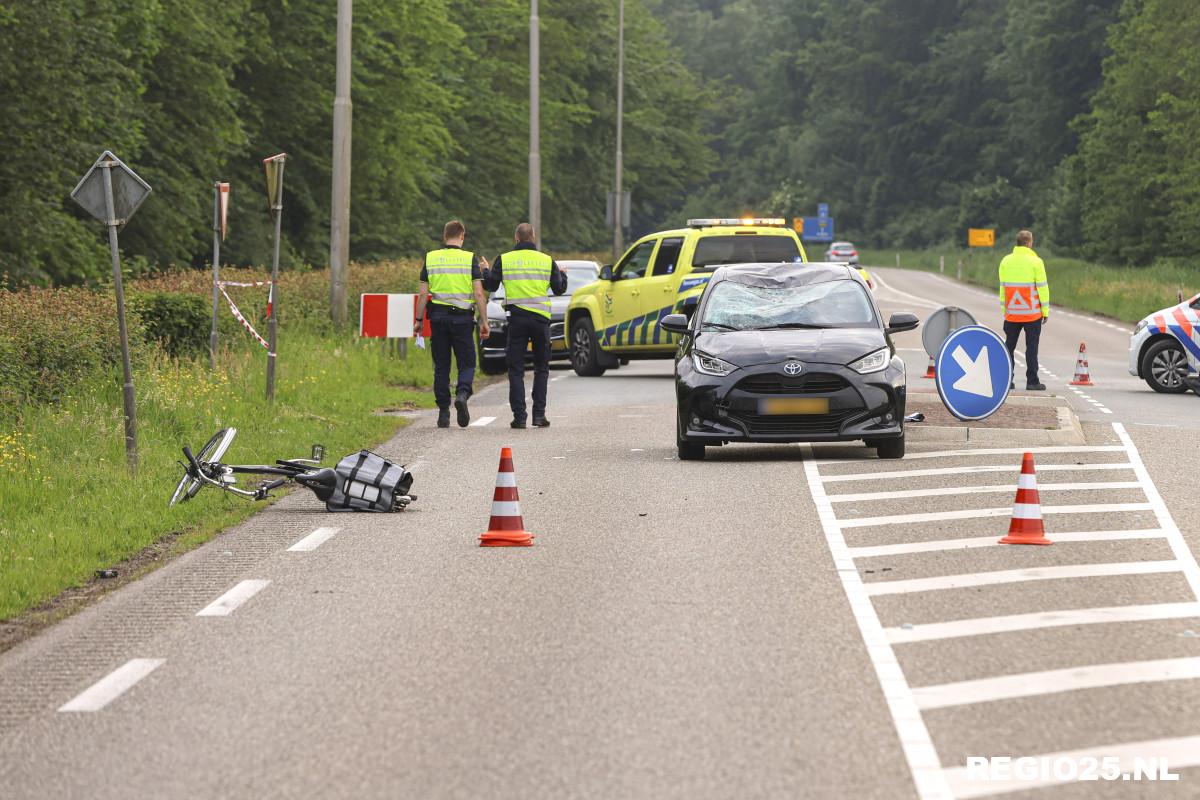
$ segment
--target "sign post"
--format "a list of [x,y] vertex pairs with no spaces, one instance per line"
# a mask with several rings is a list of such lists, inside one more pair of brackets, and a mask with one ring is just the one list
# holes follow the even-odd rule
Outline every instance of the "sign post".
[[71,197],[94,217],[102,221],[107,227],[112,264],[123,372],[123,403],[126,458],[130,474],[137,474],[138,456],[135,396],[129,349],[118,237],[118,231],[133,215],[151,191],[151,187],[110,151],[105,150],[71,193]]
[[210,370],[215,369],[218,344],[219,273],[220,255],[220,246],[226,235],[227,229],[227,214],[230,183],[214,182],[213,234],[213,257],[212,264],[213,278],[212,301],[212,316],[210,338]]
[[280,154],[264,159],[269,207],[274,223],[274,234],[271,282],[267,308],[268,320],[268,353],[266,391],[266,398],[270,403],[274,400],[277,341],[278,294],[278,279],[280,254],[281,220],[283,204],[283,176],[287,153]]

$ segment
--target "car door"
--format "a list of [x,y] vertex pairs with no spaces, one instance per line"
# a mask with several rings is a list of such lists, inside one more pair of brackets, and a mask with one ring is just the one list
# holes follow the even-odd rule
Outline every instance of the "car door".
[[673,350],[674,340],[671,334],[659,330],[658,323],[661,318],[673,312],[679,280],[677,269],[681,266],[681,256],[685,239],[681,236],[663,237],[653,256],[648,274],[641,282],[638,316],[633,319],[630,326],[631,339],[638,348]]
[[618,264],[614,267],[610,293],[605,304],[605,331],[603,337],[606,346],[623,349],[635,346],[632,322],[643,317],[643,292],[651,259],[658,243],[658,238],[651,238],[640,242],[628,251]]

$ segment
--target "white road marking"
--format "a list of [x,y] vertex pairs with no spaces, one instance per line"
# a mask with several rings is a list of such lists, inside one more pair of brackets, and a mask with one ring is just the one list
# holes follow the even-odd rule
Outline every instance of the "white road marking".
[[[830,497],[831,502],[862,502],[880,500],[943,496],[954,496],[985,493],[1015,492],[1016,484],[952,487],[836,495]],[[1061,491],[1139,489],[1141,485],[1138,481],[1126,482],[1064,483],[1039,483],[1038,487],[1039,491]]]
[[[916,553],[998,546],[1000,541],[996,535],[991,536],[870,546],[852,547],[848,548],[848,553],[854,558],[868,558]],[[1086,532],[1054,532],[1048,535],[1055,543],[1149,539],[1166,537],[1166,532],[1160,529],[1141,529],[1137,530],[1117,530]]]
[[1200,566],[1184,540],[1181,533],[1149,474],[1132,439],[1122,424],[1114,422],[1112,428],[1127,448],[1128,456],[1137,477],[1142,482],[1142,488],[1161,528],[1166,532],[1166,537],[1174,556],[1181,564],[1193,595],[1200,600]]
[[890,644],[900,644],[999,633],[1075,625],[1176,619],[1200,617],[1200,602],[1181,602],[1159,604],[1135,605],[1040,612],[1027,614],[958,620],[947,622],[914,625],[910,628],[893,627],[884,630]]
[[196,614],[196,616],[227,616],[272,582],[268,580],[243,580]]
[[828,545],[868,653],[874,667],[919,796],[923,800],[952,797],[945,779],[937,753],[894,652],[887,640],[871,600],[866,594],[864,585],[847,552],[847,547],[831,504],[825,494],[811,445],[805,445],[805,474]]
[[[973,509],[861,518],[839,521],[841,528],[849,528],[968,519],[1002,517],[1012,515],[1012,506],[998,508]],[[1143,511],[1152,511],[1154,506],[1150,503],[1115,503],[1060,506],[1041,506],[1042,515],[1055,514],[1074,514]]]
[[1200,656],[1157,660],[1104,664],[1011,675],[915,688],[913,693],[919,707],[923,710],[1050,694],[1069,691],[1133,684],[1200,678]]
[[633,448],[629,451],[632,452],[644,452],[644,449],[640,448]]
[[1175,560],[1165,561],[1139,561],[1056,566],[982,572],[911,579],[871,582],[865,584],[867,595],[874,596],[933,591],[1021,582],[1127,575],[1168,573],[1181,571],[1181,565]]
[[288,552],[312,552],[342,529],[334,527],[319,527],[287,549]]
[[[825,483],[862,480],[878,480],[929,476],[956,475],[970,473],[1006,473],[1019,474],[1019,465],[1008,464],[1004,465],[968,466],[918,470],[904,470],[872,473],[868,472],[822,476],[821,480]],[[1126,462],[1117,463],[1045,465],[1036,465],[1037,473],[1057,471],[1133,470],[1132,466]]]
[[472,427],[480,427],[485,426],[496,420],[497,418],[493,416],[484,416],[469,424]]
[[874,271],[872,275],[875,281],[885,290],[893,294],[906,299],[910,302],[928,308],[937,309],[942,307],[942,304],[936,303],[924,298],[904,292],[893,287],[885,281]]
[[[1144,765],[1156,757],[1161,765],[1164,761],[1175,775],[1178,768],[1187,768],[1200,765],[1200,735],[1119,744],[1107,744],[1079,750],[1030,756],[1039,761],[1046,758],[1051,765],[1059,758],[1077,764],[1084,758],[1094,759],[1098,762],[1106,756],[1116,756],[1120,761],[1119,768],[1122,774],[1134,772],[1139,760]],[[953,791],[953,796],[961,800],[1067,783],[1075,783],[1079,777],[1073,771],[1069,779],[1056,778],[1052,769],[1043,779],[1039,769],[1035,778],[1001,781],[973,780],[968,766],[944,769],[944,775]]]
[[95,712],[102,709],[164,663],[166,659],[155,659],[135,658],[127,662],[59,708],[58,712]]
[[[1052,446],[1017,448],[986,448],[912,453],[906,454],[904,461],[935,458],[990,455],[1020,455],[1026,452],[1035,454],[1125,452],[1125,447],[1118,445],[1104,445],[1102,446]],[[863,459],[818,459],[818,465],[832,464],[863,463]]]

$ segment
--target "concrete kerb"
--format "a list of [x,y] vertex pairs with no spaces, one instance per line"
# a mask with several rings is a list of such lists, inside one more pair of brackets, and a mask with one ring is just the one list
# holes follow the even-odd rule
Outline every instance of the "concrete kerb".
[[906,427],[906,437],[910,442],[967,443],[1018,446],[1084,445],[1086,441],[1079,419],[1063,398],[1055,396],[1010,396],[1006,402],[1016,405],[1054,407],[1057,414],[1057,428],[1038,428],[973,427],[968,423],[958,426],[931,426],[920,423],[909,423]]

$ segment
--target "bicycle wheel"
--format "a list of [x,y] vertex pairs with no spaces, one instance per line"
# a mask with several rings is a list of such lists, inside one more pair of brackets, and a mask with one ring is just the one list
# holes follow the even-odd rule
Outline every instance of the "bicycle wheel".
[[[196,455],[197,462],[208,463],[219,461],[228,449],[237,433],[236,429],[232,427],[220,430],[212,436]],[[184,474],[177,485],[173,494],[169,505],[173,506],[178,502],[182,502],[193,498],[204,485],[200,478],[192,475],[190,465],[186,465]]]

